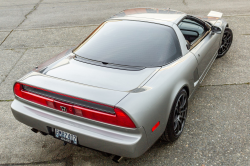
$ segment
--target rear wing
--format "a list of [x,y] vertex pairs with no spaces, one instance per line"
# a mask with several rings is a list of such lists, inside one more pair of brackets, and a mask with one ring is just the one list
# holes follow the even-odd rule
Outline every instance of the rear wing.
[[210,17],[214,17],[221,18],[223,14],[224,13],[214,11],[210,11],[207,16]]

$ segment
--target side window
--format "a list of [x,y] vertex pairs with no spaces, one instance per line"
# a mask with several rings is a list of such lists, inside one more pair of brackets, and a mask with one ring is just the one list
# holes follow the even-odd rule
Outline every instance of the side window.
[[203,36],[206,31],[206,28],[200,23],[194,20],[192,20],[187,18],[183,20],[179,23],[179,25],[178,26],[183,34],[186,40],[190,43],[191,43],[191,45],[201,37]]

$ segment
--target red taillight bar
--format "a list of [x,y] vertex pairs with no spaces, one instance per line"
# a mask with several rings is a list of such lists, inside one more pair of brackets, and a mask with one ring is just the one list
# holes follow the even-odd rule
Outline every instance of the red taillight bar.
[[26,91],[22,88],[22,84],[17,82],[14,86],[14,93],[19,97],[30,101],[38,104],[58,110],[62,111],[75,115],[94,120],[114,125],[125,127],[134,128],[136,127],[132,120],[130,119],[128,115],[124,113],[121,109],[114,107],[115,114],[113,114],[102,112],[97,110],[91,109],[76,105],[67,103],[65,102],[59,101],[46,97]]

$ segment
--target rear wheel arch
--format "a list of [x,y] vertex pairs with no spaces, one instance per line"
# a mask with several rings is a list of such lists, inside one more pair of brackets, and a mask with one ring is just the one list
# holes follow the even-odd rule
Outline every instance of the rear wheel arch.
[[185,89],[187,93],[187,97],[189,98],[189,93],[190,95],[189,90],[189,88],[187,84],[185,84],[183,85],[178,87],[176,91],[174,91],[173,96],[172,98],[171,96],[171,105],[170,109],[171,109],[168,114],[166,118],[167,123],[169,119],[169,116],[174,105],[175,100],[178,94],[184,89]]
[[[181,88],[184,89],[185,89],[187,93],[187,94],[189,98],[190,91],[189,93],[189,89],[187,85],[185,85]],[[180,91],[181,91],[181,90],[180,89]]]
[[[188,100],[189,94],[189,90],[187,85],[183,85],[185,86],[182,86],[178,92],[175,96],[175,97],[172,103],[171,109],[169,115],[167,119],[167,123],[165,129],[160,138],[164,141],[171,142],[177,141],[176,140],[179,138],[180,134],[181,136],[182,130],[178,136],[174,134],[173,135],[172,126],[173,128],[172,124],[174,113],[173,115],[175,109],[174,108],[178,99],[179,98],[181,93],[186,93],[186,110],[185,112],[187,113],[188,106]],[[183,129],[184,127],[186,116],[188,114],[186,114],[184,120]]]
[[[171,102],[171,110],[173,108],[174,102],[176,98],[176,97],[182,89],[185,89],[187,93],[188,97],[189,97],[190,91],[189,93],[189,88],[188,84],[183,84],[185,85],[180,86],[177,88],[175,89],[177,89],[173,94],[173,96]],[[171,114],[169,114],[167,118],[167,122],[168,121],[169,115]]]

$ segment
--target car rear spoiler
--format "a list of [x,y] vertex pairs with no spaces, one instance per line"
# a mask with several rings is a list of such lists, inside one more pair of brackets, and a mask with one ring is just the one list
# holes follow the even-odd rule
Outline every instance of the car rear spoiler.
[[207,16],[210,17],[214,17],[221,18],[223,14],[224,13],[214,11],[210,11]]

